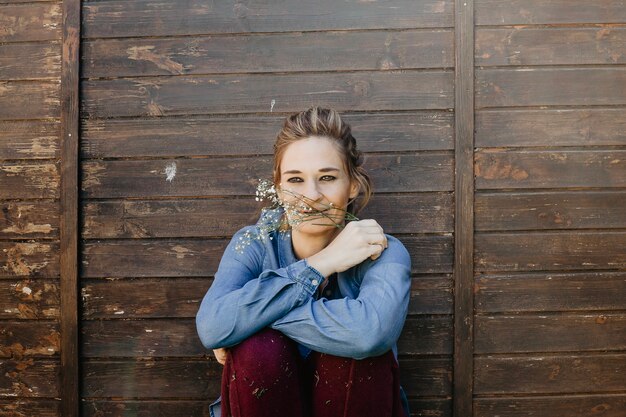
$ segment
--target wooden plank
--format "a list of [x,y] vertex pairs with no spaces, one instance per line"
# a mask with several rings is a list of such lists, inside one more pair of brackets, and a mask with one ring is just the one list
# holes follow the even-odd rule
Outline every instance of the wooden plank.
[[[134,239],[117,241],[88,241],[83,245],[81,278],[123,277],[206,277],[214,274],[228,241],[224,239],[181,239],[153,240]],[[424,235],[422,236],[401,236],[400,238],[411,254],[412,258],[412,268],[414,273],[449,273],[452,269],[453,254],[452,235]]]
[[[367,70],[381,70],[453,67],[453,34],[452,30],[434,31],[413,31],[391,32],[386,30],[361,32],[321,32],[303,33],[295,37],[292,33],[251,36],[239,36],[132,39],[105,39],[84,42],[82,76],[86,78],[221,73]],[[363,55],[364,44],[369,51]]]
[[399,357],[400,375],[400,382],[408,397],[452,396],[452,358],[429,358]]
[[452,355],[454,349],[453,344],[454,333],[453,322],[453,316],[449,315],[442,315],[440,316],[431,316],[409,317],[406,321],[401,335],[398,341],[398,353],[402,355]]
[[626,406],[626,396],[622,394],[598,395],[585,395],[572,396],[543,396],[519,398],[476,398],[475,403],[475,417],[487,417],[497,415],[504,417],[519,417],[531,415],[538,417],[582,417],[600,413],[604,417],[621,417]]
[[0,42],[37,41],[56,40],[61,37],[61,27],[62,11],[60,2],[48,3],[10,4],[0,4]]
[[[82,208],[83,217],[82,234],[83,238],[191,237],[216,237],[233,234],[243,226],[256,223],[259,216],[259,203],[250,198],[238,199],[215,198],[215,199],[97,201],[86,203]],[[387,233],[436,232],[452,232],[452,194],[419,193],[415,194],[388,195],[384,194],[375,196],[367,207],[359,214],[359,218],[376,218]]]
[[18,277],[39,278],[58,278],[60,273],[59,266],[59,244],[56,242],[6,242],[0,241],[0,278],[14,278]]
[[472,379],[474,374],[473,363],[474,344],[473,337],[473,286],[474,266],[473,262],[474,242],[474,199],[475,187],[473,175],[474,165],[475,74],[474,51],[475,46],[474,33],[475,27],[474,0],[455,0],[455,169],[454,174],[455,186],[454,275],[454,314],[453,389],[454,395],[452,399],[454,417],[465,417],[473,415],[472,407],[473,393]]
[[59,194],[59,185],[60,177],[59,168],[56,163],[38,162],[21,162],[17,163],[2,163],[0,166],[0,199],[22,199],[45,198],[58,198]]
[[[196,116],[171,118],[83,120],[80,151],[83,158],[174,156],[217,156],[222,155],[241,156],[253,154],[271,155],[276,136],[285,117],[263,117],[251,116],[231,118]],[[352,126],[352,133],[357,139],[359,148],[365,152],[392,151],[449,150],[454,149],[453,138],[453,113],[446,111],[420,111],[422,112],[393,113],[343,114],[342,118]]]
[[545,188],[588,187],[626,187],[626,151],[620,150],[590,150],[559,151],[547,150],[526,150],[522,151],[514,150],[484,150],[476,152],[475,159],[475,183],[477,189],[522,189]]
[[605,108],[601,109],[588,108],[580,109],[506,110],[479,111],[476,115],[476,147],[515,147],[538,146],[582,146],[623,145],[626,140],[626,110],[618,108]]
[[49,398],[54,398],[59,396],[59,365],[58,361],[47,359],[35,359],[31,357],[24,359],[13,359],[0,361],[0,375],[4,375],[0,380],[0,397],[6,398],[9,397],[19,398],[24,401],[28,398],[44,397]]
[[584,23],[618,23],[626,21],[626,11],[621,1],[609,0],[602,0],[591,2],[583,0],[512,0],[505,2],[497,0],[476,0],[476,25],[547,24]]
[[453,314],[453,290],[454,284],[451,276],[446,275],[442,276],[420,276],[412,278],[411,295],[408,314],[411,315],[436,314]]
[[626,47],[626,28],[604,26],[587,28],[543,28],[523,27],[489,29],[485,28],[478,28],[476,32],[476,47],[475,51],[476,65],[481,66],[534,65],[567,65],[622,64],[626,63],[626,56],[623,52]]
[[440,71],[372,72],[338,73],[329,78],[327,74],[260,74],[168,77],[164,78],[143,77],[136,79],[108,79],[83,81],[81,89],[82,93],[81,112],[86,118],[98,118],[128,116],[168,116],[172,115],[276,112],[289,112],[315,104],[329,106],[341,111],[448,109],[453,107],[453,82],[450,71]]
[[58,203],[54,201],[40,200],[36,202],[4,201],[0,203],[0,209],[4,215],[0,219],[0,239],[6,239],[17,238],[21,239],[28,238],[58,238],[59,234],[59,210]]
[[496,312],[549,311],[571,311],[618,310],[623,309],[626,296],[626,272],[583,272],[581,273],[521,274],[509,275],[483,275],[476,278],[475,290],[476,298],[476,311],[481,313]]
[[[311,31],[357,29],[395,29],[437,27],[451,27],[453,23],[452,13],[453,1],[427,0],[419,2],[408,0],[396,0],[382,4],[355,1],[339,2],[324,0],[313,3],[300,2],[291,4],[257,1],[241,4],[233,0],[211,3],[201,0],[192,0],[183,4],[164,0],[158,1],[141,0],[132,2],[118,1],[101,1],[84,4],[84,34],[85,38],[102,37],[153,36],[256,32]],[[161,22],[158,26],[153,25],[155,21]]]
[[10,280],[0,280],[0,319],[57,319],[59,316],[59,307],[60,301],[59,284],[52,280],[37,280],[25,279],[20,281]]
[[626,68],[611,66],[594,68],[534,68],[512,69],[477,69],[476,74],[476,107],[482,108],[520,106],[577,105],[585,106],[596,105],[626,105]]
[[[626,313],[610,313],[600,312],[595,314],[545,313],[541,315],[491,316],[484,316],[480,315],[475,318],[475,350],[476,354],[501,353],[559,352],[612,351],[626,350]],[[622,299],[626,293],[622,292]]]
[[17,119],[60,118],[59,81],[4,81],[0,82],[0,120]]
[[86,361],[82,362],[80,381],[83,399],[116,397],[133,399],[147,397],[151,399],[164,398],[199,399],[205,400],[219,397],[222,366],[214,360],[171,360],[150,360],[140,361],[128,360]]
[[527,230],[562,229],[624,228],[626,228],[626,216],[624,216],[624,207],[626,207],[626,191],[565,191],[510,193],[496,193],[480,192],[475,195],[475,208],[476,214],[475,229],[480,231],[499,230],[504,231]]
[[45,44],[39,43],[30,43],[0,44],[0,80],[43,79],[56,77],[60,77],[61,67],[61,48],[59,42],[55,41],[51,41]]
[[475,259],[476,269],[480,271],[522,271],[545,270],[556,271],[602,269],[623,269],[626,265],[626,253],[624,249],[626,242],[626,233],[619,231],[588,232],[584,231],[567,232],[502,233],[481,233],[476,235],[475,244]]
[[452,409],[452,400],[448,398],[408,398],[409,405],[409,409],[411,413],[411,417],[433,416],[442,417],[452,417],[453,414]]
[[62,417],[60,410],[60,401],[49,399],[22,399],[0,400],[0,412],[2,416],[21,417],[33,416],[42,417]]
[[0,330],[0,358],[12,358],[21,359],[25,357],[42,357],[56,356],[59,354],[61,337],[58,323],[54,322],[31,320],[26,320],[22,321],[4,321]]
[[[82,189],[84,198],[150,197],[169,196],[187,196],[192,197],[238,195],[253,195],[258,184],[258,179],[267,177],[271,172],[272,162],[271,157],[249,157],[223,159],[209,158],[154,160],[85,161],[82,165]],[[384,192],[452,191],[453,159],[450,153],[434,153],[393,155],[367,155],[364,166],[373,180],[375,191]]]
[[490,357],[476,357],[475,393],[480,395],[497,394],[519,394],[598,393],[623,392],[626,385],[626,381],[623,376],[626,371],[626,356],[621,354],[570,355]]
[[59,154],[60,138],[60,125],[59,121],[26,120],[28,121],[0,121],[0,159],[48,159],[57,158]]

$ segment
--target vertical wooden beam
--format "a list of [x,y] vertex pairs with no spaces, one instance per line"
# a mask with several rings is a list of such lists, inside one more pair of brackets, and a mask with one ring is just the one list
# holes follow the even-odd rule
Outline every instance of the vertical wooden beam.
[[458,417],[471,417],[473,412],[472,408],[473,394],[473,320],[474,316],[473,285],[473,254],[474,214],[473,210],[474,196],[474,175],[473,170],[474,130],[474,0],[455,0],[455,185],[455,264],[454,271],[455,281],[454,374],[453,397],[453,416]]
[[63,0],[63,6],[61,96],[61,187],[60,201],[61,213],[60,219],[61,315],[61,416],[66,417],[79,417],[78,331],[78,254],[77,250],[78,228],[78,145],[79,101],[79,56],[80,34],[80,0]]

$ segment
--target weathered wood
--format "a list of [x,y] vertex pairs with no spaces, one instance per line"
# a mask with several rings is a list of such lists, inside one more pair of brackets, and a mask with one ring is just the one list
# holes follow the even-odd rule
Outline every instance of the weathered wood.
[[497,0],[476,0],[476,25],[504,25],[537,24],[582,23],[605,23],[622,22],[626,20],[626,10],[620,0],[602,0],[590,2],[583,0],[512,0],[505,2]]
[[586,311],[603,310],[607,311],[623,309],[626,296],[626,272],[584,272],[582,273],[519,274],[511,275],[483,275],[476,278],[475,290],[476,298],[476,311],[481,313],[494,312],[551,311]]
[[[145,240],[134,239],[117,241],[88,241],[83,245],[81,278],[116,277],[206,277],[214,274],[228,241],[224,239],[185,239]],[[412,256],[412,268],[414,273],[449,273],[452,269],[453,252],[452,235],[425,235],[423,236],[401,236],[400,238]]]
[[[261,117],[253,116],[229,118],[198,116],[171,118],[84,120],[81,133],[81,156],[87,158],[161,156],[216,156],[221,155],[244,156],[252,154],[273,154],[272,146],[285,117]],[[367,152],[392,151],[453,150],[453,113],[446,111],[422,111],[418,112],[396,113],[343,114],[342,118],[351,124],[353,134],[357,139],[359,149]]]
[[59,247],[58,242],[4,242],[0,241],[0,278],[13,278],[17,277],[40,278],[56,278],[60,275],[59,262]]
[[59,121],[29,121],[0,121],[0,159],[48,159],[58,157],[59,151],[59,147],[60,125]]
[[231,113],[288,112],[307,107],[315,103],[333,107],[340,111],[447,109],[453,107],[453,81],[450,71],[437,71],[373,72],[337,73],[330,78],[325,74],[259,74],[167,77],[163,78],[148,77],[136,79],[109,79],[82,81],[81,111],[84,117],[91,118],[130,116],[163,116],[213,113],[218,114]]
[[5,119],[27,119],[50,118],[56,118],[60,116],[59,95],[59,81],[8,81],[0,82],[0,120]]
[[516,193],[491,193],[485,192],[477,193],[475,197],[475,208],[476,214],[475,229],[480,231],[499,230],[504,231],[525,230],[562,229],[619,228],[626,228],[626,216],[624,216],[624,207],[626,207],[626,192],[622,191],[563,191]]
[[59,396],[59,365],[58,361],[47,359],[36,359],[32,357],[20,360],[6,360],[0,361],[0,375],[4,376],[0,380],[0,398],[5,398],[9,397],[18,398],[30,398],[41,397],[54,398]]
[[33,416],[42,417],[62,417],[60,410],[60,401],[47,399],[32,399],[22,399],[0,400],[0,417],[29,417]]
[[124,360],[114,361],[86,361],[82,362],[80,380],[82,397],[87,399],[112,397],[123,398],[140,398],[145,397],[154,399],[159,398],[201,399],[206,401],[219,397],[222,366],[214,360],[148,360],[144,361]]
[[588,187],[626,187],[626,151],[618,150],[597,150],[558,151],[552,150],[531,150],[523,151],[483,150],[475,153],[475,183],[477,189],[498,189]]
[[8,201],[0,202],[0,210],[3,214],[0,217],[0,239],[6,239],[17,238],[21,239],[28,238],[58,238],[59,232],[59,210],[58,203],[54,201],[49,201],[42,200],[35,202],[30,202]]
[[474,0],[455,0],[455,166],[454,177],[455,185],[454,274],[454,328],[453,373],[454,395],[452,399],[454,417],[466,417],[472,415],[473,386],[472,381],[474,372],[473,367],[473,286],[474,266],[473,261],[474,239],[474,183],[473,172],[475,99],[474,50],[475,46],[474,33]]
[[37,43],[0,44],[0,80],[39,79],[55,78],[60,76],[61,68],[61,51],[60,44],[55,40],[45,44]]
[[[484,316],[480,315],[475,318],[476,340],[474,348],[476,354],[497,353],[561,352],[606,351],[618,351],[626,349],[626,315],[618,313],[599,312],[595,314],[542,313],[542,315],[492,316]],[[622,291],[622,299],[626,293]]]
[[600,415],[608,417],[621,417],[626,407],[626,396],[622,394],[604,395],[588,395],[539,397],[513,398],[475,398],[475,417],[488,417],[496,415],[503,417],[523,417],[531,415],[538,417],[581,417],[593,415]]
[[587,355],[569,355],[515,356],[505,357],[499,356],[495,357],[483,356],[476,357],[475,393],[481,395],[496,394],[573,393],[581,392],[586,393],[596,393],[623,392],[626,385],[624,374],[626,370],[626,356],[622,354],[593,354]]
[[81,401],[81,416],[88,417],[116,417],[139,416],[176,417],[185,416],[210,416],[209,407],[214,398],[200,400],[143,400],[138,401],[134,400],[85,400]]
[[0,280],[0,319],[57,319],[59,316],[59,307],[60,301],[59,284],[53,280],[37,280],[25,279],[21,281]]
[[429,316],[409,317],[406,321],[401,335],[398,341],[398,353],[404,355],[452,355],[454,349],[453,344],[454,337],[453,316],[449,315],[443,315],[439,316]]
[[601,269],[622,269],[626,267],[626,233],[619,231],[606,231],[602,232],[590,231],[574,231],[570,232],[499,233],[481,233],[476,235],[475,242],[475,261],[476,269],[480,271],[528,271],[539,270],[564,271],[576,269],[584,270]]
[[529,65],[557,65],[622,64],[626,63],[626,55],[623,51],[626,47],[626,28],[603,26],[588,28],[543,28],[521,27],[492,29],[480,28],[476,30],[476,65],[482,66]]
[[0,42],[35,41],[58,40],[61,36],[61,21],[62,17],[61,2],[55,2],[53,3],[44,2],[40,3],[18,4],[0,4]]
[[[198,199],[146,201],[126,200],[88,202],[82,208],[83,217],[82,234],[84,238],[173,237],[216,237],[232,235],[243,226],[256,223],[259,215],[260,205],[250,197],[241,199]],[[377,219],[387,233],[410,233],[416,230],[423,232],[452,232],[452,194],[419,193],[415,194],[388,195],[384,194],[375,196],[370,203],[358,216],[363,219],[368,218]]]
[[601,109],[588,108],[580,109],[507,110],[492,110],[476,112],[476,147],[513,147],[536,146],[576,146],[623,145],[626,140],[626,110],[618,108],[607,108]]
[[449,27],[453,25],[452,13],[453,1],[427,0],[419,2],[408,0],[396,0],[383,4],[353,1],[339,2],[324,0],[315,2],[279,3],[258,1],[242,4],[233,0],[209,3],[203,0],[192,0],[183,4],[178,2],[141,0],[132,2],[120,1],[101,1],[85,4],[83,18],[85,38],[169,35],[256,32],[310,31],[326,30]]
[[427,398],[423,399],[410,397],[408,398],[410,413],[411,411],[411,417],[434,416],[439,417],[452,417],[453,414],[452,409],[452,400],[449,398]]
[[0,166],[0,198],[8,199],[49,198],[57,198],[59,195],[59,185],[60,177],[58,164],[54,163],[40,162],[21,162],[19,163],[2,163]]
[[408,396],[419,396],[423,397],[436,396],[451,396],[452,392],[452,358],[422,358],[402,357],[399,359],[400,373],[400,381],[403,388]]
[[59,329],[59,324],[55,322],[31,320],[25,320],[23,321],[5,321],[0,328],[0,358],[7,358],[22,359],[25,357],[41,357],[56,356],[59,354],[61,337]]
[[454,284],[451,276],[420,276],[412,278],[411,295],[409,306],[409,315],[436,314],[453,314],[453,290]]
[[[83,198],[94,198],[182,196],[196,197],[201,196],[254,195],[259,178],[268,178],[271,174],[272,161],[270,157],[251,157],[222,159],[208,158],[156,160],[89,161],[82,164],[82,182]],[[379,192],[452,191],[453,157],[448,152],[434,153],[391,155],[367,155],[364,166],[374,180],[374,189]]]
[[626,68],[617,66],[615,67],[607,66],[599,68],[541,68],[519,69],[477,69],[476,74],[476,108],[520,106],[569,105],[626,105]]
[[[361,32],[322,32],[304,33],[294,37],[293,33],[251,36],[237,36],[134,39],[112,39],[87,41],[82,59],[85,78],[108,77],[221,73],[364,70],[382,70],[453,67],[453,34],[451,30],[437,31],[413,31],[391,32],[386,30]],[[367,45],[368,53],[363,53],[363,45]]]

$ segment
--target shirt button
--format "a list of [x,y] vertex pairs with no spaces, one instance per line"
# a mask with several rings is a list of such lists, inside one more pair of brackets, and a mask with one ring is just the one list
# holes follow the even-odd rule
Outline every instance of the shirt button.
[[315,286],[317,286],[319,283],[320,282],[316,279],[314,279],[310,282]]

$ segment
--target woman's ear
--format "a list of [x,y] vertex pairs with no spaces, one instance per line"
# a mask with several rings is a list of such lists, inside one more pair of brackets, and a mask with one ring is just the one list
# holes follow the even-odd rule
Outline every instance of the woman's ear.
[[360,191],[360,185],[358,181],[354,181],[354,179],[351,183],[349,198],[352,199],[356,198],[358,195]]

